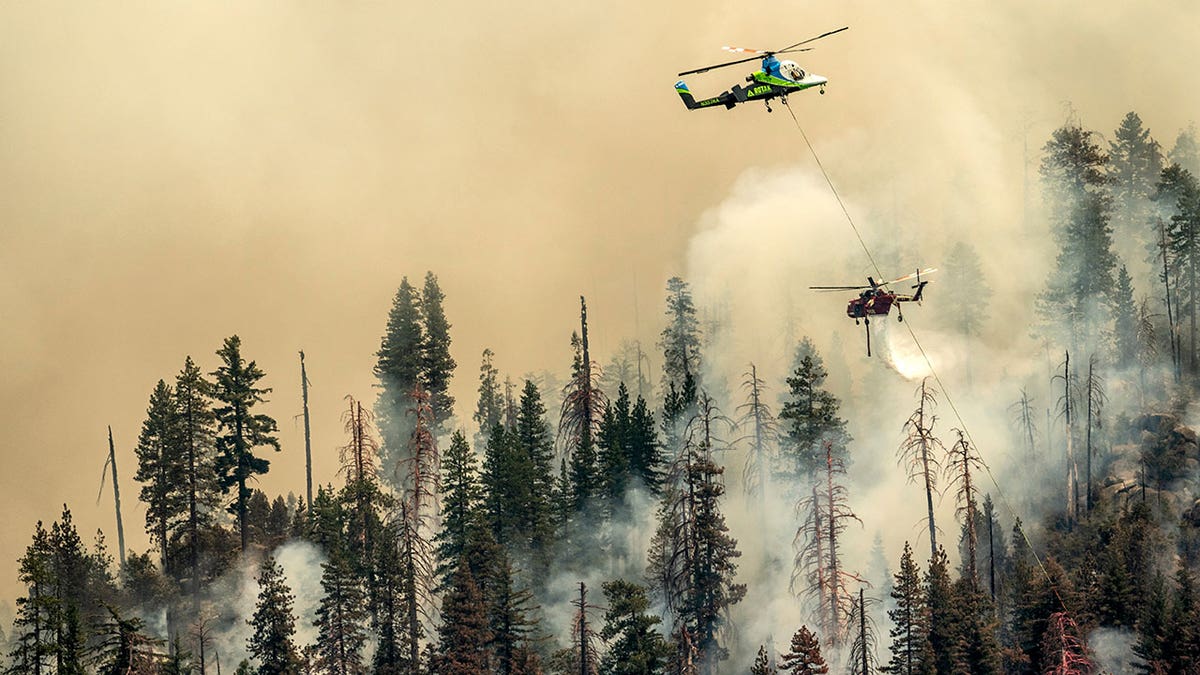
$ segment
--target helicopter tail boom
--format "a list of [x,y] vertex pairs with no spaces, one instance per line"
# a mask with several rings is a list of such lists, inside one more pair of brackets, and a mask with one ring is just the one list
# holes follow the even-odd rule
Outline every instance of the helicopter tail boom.
[[728,92],[724,92],[716,97],[701,100],[697,102],[694,98],[684,80],[679,80],[675,85],[676,91],[682,100],[686,107],[690,110],[713,107],[722,105],[729,109],[733,108],[737,102],[733,96]]

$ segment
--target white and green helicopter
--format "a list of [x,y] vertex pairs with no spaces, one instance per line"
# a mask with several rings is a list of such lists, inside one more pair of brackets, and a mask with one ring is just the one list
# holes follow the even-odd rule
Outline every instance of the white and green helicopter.
[[764,101],[770,113],[770,99],[779,98],[786,104],[786,96],[792,93],[819,86],[823,95],[828,78],[805,71],[793,61],[776,59],[776,55],[808,51],[812,48],[801,48],[804,44],[847,30],[848,26],[825,33],[778,50],[758,50],[729,47],[722,48],[733,53],[751,53],[751,57],[678,73],[679,77],[707,72],[711,70],[762,59],[762,68],[745,78],[750,85],[744,88],[739,84],[714,97],[696,101],[683,79],[676,82],[675,89],[689,110],[723,106],[729,110],[741,102]]

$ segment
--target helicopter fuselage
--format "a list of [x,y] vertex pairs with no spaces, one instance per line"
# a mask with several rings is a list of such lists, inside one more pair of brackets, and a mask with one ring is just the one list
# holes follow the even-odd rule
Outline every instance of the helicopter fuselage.
[[693,109],[722,106],[732,109],[736,104],[754,101],[763,101],[768,102],[772,99],[785,97],[789,94],[820,86],[822,94],[828,81],[825,76],[807,73],[792,61],[781,61],[771,56],[763,59],[762,69],[754,72],[745,78],[749,86],[734,85],[730,90],[712,98],[695,101],[683,80],[676,82],[676,89],[688,108]]
[[849,301],[847,308],[847,316],[855,319],[888,314],[892,306],[897,300],[897,294],[881,290],[864,291],[860,296]]

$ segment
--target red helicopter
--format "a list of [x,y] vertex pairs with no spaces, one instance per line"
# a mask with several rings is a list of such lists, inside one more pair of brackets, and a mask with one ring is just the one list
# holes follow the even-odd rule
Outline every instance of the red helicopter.
[[[847,308],[847,316],[854,318],[857,326],[861,317],[866,326],[867,356],[871,355],[870,345],[869,316],[886,316],[895,304],[898,321],[903,321],[900,302],[921,302],[924,287],[930,282],[921,279],[922,275],[927,275],[936,271],[936,268],[927,268],[884,283],[878,283],[871,277],[867,278],[869,286],[816,286],[809,289],[826,292],[839,291],[860,291],[859,296],[849,301]],[[889,290],[887,286],[916,278],[917,283],[912,288],[916,291],[912,294],[902,294]]]

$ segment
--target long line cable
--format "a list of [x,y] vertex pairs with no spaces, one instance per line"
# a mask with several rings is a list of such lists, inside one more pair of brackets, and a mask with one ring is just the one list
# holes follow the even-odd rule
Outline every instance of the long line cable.
[[[968,441],[974,446],[980,462],[997,492],[998,497],[1014,520],[1019,520],[1019,516],[997,481],[990,467],[984,459],[948,389],[941,379],[911,326],[911,322],[903,323],[923,358],[930,373],[936,381]],[[848,222],[878,278],[885,278],[828,173],[790,106],[784,105],[787,109]],[[1066,608],[1052,578],[1033,544],[1025,532],[1025,528],[1020,528],[1021,535],[1042,572],[1050,583],[1050,587],[1064,609]]]

